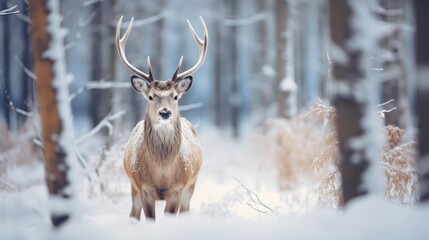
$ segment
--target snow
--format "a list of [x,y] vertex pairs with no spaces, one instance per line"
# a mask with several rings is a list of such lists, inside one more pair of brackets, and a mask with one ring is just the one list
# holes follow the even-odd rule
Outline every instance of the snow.
[[[360,198],[351,202],[344,211],[322,210],[318,206],[310,183],[292,191],[278,191],[276,174],[270,166],[269,155],[265,154],[266,146],[260,146],[258,141],[249,137],[247,141],[239,143],[226,137],[221,131],[207,130],[199,133],[205,156],[191,204],[190,213],[176,217],[160,213],[166,202],[157,203],[157,222],[138,222],[128,217],[131,206],[129,183],[124,172],[118,172],[118,176],[109,176],[110,184],[118,184],[116,196],[112,197],[103,193],[89,194],[88,186],[80,185],[80,198],[82,206],[82,218],[75,219],[58,230],[52,230],[49,224],[48,195],[42,181],[23,190],[0,191],[0,239],[131,239],[236,239],[283,239],[287,238],[350,239],[425,239],[429,233],[425,220],[429,213],[429,206],[425,205],[408,206],[389,203],[384,199],[374,196]],[[40,172],[44,169],[40,166],[37,171],[28,175],[28,181],[35,181],[36,177],[44,178]],[[12,183],[26,185],[24,177]],[[115,155],[117,165],[122,167],[122,160]],[[17,174],[16,169],[11,172],[16,178],[25,173]]]

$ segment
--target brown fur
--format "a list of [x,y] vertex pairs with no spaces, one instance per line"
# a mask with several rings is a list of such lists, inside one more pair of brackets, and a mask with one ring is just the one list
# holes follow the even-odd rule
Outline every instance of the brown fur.
[[[125,150],[124,163],[125,170],[131,182],[133,205],[131,211],[130,216],[139,220],[142,207],[147,218],[155,218],[155,200],[166,200],[166,212],[174,213],[188,211],[190,200],[194,190],[196,178],[202,162],[202,150],[194,129],[190,122],[185,119],[180,117],[178,110],[177,101],[173,101],[172,95],[179,94],[175,89],[175,85],[169,81],[165,82],[160,82],[156,81],[150,85],[150,88],[145,96],[150,94],[158,95],[157,99],[150,101],[145,116],[144,120],[138,123],[132,132]],[[159,108],[165,108],[172,109],[172,116],[169,123],[159,123],[155,115]]]

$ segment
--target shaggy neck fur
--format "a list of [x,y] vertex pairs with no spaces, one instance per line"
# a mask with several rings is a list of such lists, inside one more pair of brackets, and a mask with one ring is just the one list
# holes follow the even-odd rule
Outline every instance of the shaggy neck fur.
[[176,159],[180,149],[181,143],[181,128],[180,115],[176,119],[172,119],[170,123],[162,123],[154,125],[150,119],[150,118],[146,112],[145,117],[144,138],[145,144],[148,148],[147,150],[150,158],[159,163],[165,163],[170,162]]

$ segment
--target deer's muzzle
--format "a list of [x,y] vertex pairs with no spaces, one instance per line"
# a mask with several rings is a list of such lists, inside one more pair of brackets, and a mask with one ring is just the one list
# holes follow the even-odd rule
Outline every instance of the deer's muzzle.
[[160,111],[159,114],[160,115],[162,119],[166,120],[170,118],[171,114],[171,111],[166,109],[164,109]]

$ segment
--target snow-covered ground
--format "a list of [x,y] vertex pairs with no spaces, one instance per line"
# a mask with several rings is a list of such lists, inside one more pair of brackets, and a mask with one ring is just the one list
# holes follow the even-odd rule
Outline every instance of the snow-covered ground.
[[[108,188],[115,189],[107,194],[98,191],[91,192],[87,182],[83,176],[80,199],[81,207],[80,216],[59,231],[52,231],[49,226],[49,221],[46,190],[43,184],[43,166],[26,166],[9,170],[7,176],[1,177],[3,184],[9,184],[8,189],[0,191],[0,240],[15,239],[281,239],[292,238],[353,239],[428,239],[429,230],[426,226],[426,221],[429,214],[429,206],[408,206],[392,204],[377,196],[371,196],[357,200],[341,212],[320,209],[317,205],[317,197],[314,184],[310,182],[288,191],[279,191],[269,146],[256,137],[250,137],[240,143],[228,138],[221,132],[204,131],[201,135],[205,157],[191,205],[191,213],[177,217],[162,214],[162,202],[157,204],[157,223],[138,222],[128,218],[131,202],[129,195],[129,184],[121,171],[122,160],[118,157],[110,168],[104,168],[111,174],[102,179],[111,179]],[[24,186],[19,188],[14,185]]]

